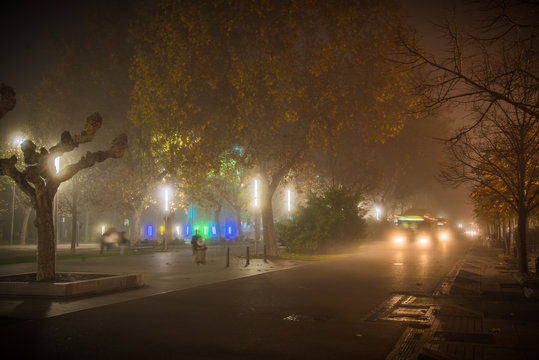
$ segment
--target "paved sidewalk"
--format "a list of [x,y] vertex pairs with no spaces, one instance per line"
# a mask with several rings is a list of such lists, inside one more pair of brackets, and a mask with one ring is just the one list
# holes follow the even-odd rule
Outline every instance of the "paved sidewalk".
[[[519,274],[515,261],[504,258],[502,250],[474,246],[466,256],[449,291],[438,298],[439,310],[432,328],[428,332],[418,359],[539,359],[539,354],[539,282],[531,277],[525,281]],[[534,265],[531,270],[536,270]]]
[[[226,247],[221,245],[209,245],[207,262],[204,266],[195,264],[190,246],[183,246],[165,251],[145,252],[140,250],[138,255],[86,257],[66,260],[57,260],[57,272],[93,272],[117,274],[141,273],[144,286],[140,288],[101,295],[64,300],[28,298],[0,297],[0,317],[7,319],[34,319],[50,317],[72,312],[156,295],[179,290],[216,283],[278,270],[299,266],[302,262],[281,260],[265,262],[261,259],[250,259],[250,264],[246,267],[246,245],[231,245],[229,267],[226,267]],[[19,264],[0,265],[0,275],[35,272],[36,263],[21,263]],[[80,254],[97,250],[96,245],[88,245],[76,251]],[[16,249],[17,254],[31,254],[32,248],[27,246],[23,249]],[[69,251],[67,247],[59,249],[59,253]],[[255,251],[251,248],[251,254]]]

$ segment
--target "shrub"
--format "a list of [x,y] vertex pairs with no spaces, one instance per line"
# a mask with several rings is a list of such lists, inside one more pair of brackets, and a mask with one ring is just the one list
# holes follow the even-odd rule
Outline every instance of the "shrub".
[[342,246],[350,245],[358,241],[362,236],[365,229],[365,220],[358,215],[358,204],[361,199],[359,195],[343,189],[329,188],[321,197],[311,193],[305,206],[300,207],[295,213],[293,219],[279,222],[277,226],[281,242],[288,247],[289,251],[303,253],[325,253]]

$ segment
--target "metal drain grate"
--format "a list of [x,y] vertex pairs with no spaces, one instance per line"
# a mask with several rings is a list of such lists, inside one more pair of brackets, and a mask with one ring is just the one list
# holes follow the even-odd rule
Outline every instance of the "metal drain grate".
[[393,295],[374,310],[372,314],[365,320],[370,321],[376,321],[381,320],[402,322],[414,327],[428,327],[432,324],[437,308],[431,305],[425,304],[416,304],[417,297],[406,295]]
[[394,350],[387,356],[386,360],[408,360],[414,358],[419,349],[419,345],[424,334],[424,330],[413,328],[408,328],[403,335],[397,344]]

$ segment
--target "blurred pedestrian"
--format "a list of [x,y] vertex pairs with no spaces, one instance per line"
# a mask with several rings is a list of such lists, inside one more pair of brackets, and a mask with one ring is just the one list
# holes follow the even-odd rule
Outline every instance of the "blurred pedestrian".
[[100,254],[102,254],[105,247],[107,251],[110,251],[118,241],[118,234],[115,230],[114,228],[110,228],[102,235],[101,240]]
[[195,255],[196,247],[198,239],[201,239],[201,237],[198,233],[198,229],[196,229],[194,234],[191,239],[191,243],[192,247],[193,255]]
[[199,236],[196,242],[194,250],[195,252],[195,262],[198,264],[205,264],[206,262],[206,254],[207,248],[205,244],[203,239]]
[[128,248],[130,244],[130,243],[126,236],[126,232],[125,231],[121,231],[119,234],[119,241],[120,251],[120,255],[123,255]]

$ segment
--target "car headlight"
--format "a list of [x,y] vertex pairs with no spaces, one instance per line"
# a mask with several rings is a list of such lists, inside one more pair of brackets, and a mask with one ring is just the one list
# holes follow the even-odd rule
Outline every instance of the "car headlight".
[[400,244],[404,243],[405,240],[403,236],[396,236],[393,238],[393,242],[396,244]]
[[418,240],[419,242],[419,244],[424,245],[428,245],[430,241],[429,237],[424,235],[422,236],[420,236]]
[[449,234],[446,232],[442,232],[439,236],[440,240],[443,241],[448,241],[449,239]]

